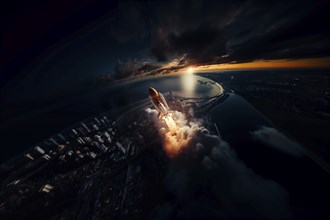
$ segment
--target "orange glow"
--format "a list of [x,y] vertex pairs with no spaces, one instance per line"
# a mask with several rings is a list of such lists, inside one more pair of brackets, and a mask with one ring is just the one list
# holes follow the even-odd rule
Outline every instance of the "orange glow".
[[193,74],[195,70],[193,67],[189,67],[186,72],[188,74]]
[[251,62],[245,63],[237,63],[229,64],[231,63],[218,64],[204,65],[196,67],[195,68],[197,72],[205,72],[221,70],[225,70],[246,69],[265,69],[288,68],[330,68],[330,57],[326,57],[322,58],[312,58],[292,60],[283,59],[279,60],[259,60]]
[[171,113],[167,114],[169,115],[163,117],[164,122],[165,121],[167,128],[165,128],[165,131],[162,136],[163,142],[163,147],[165,151],[169,157],[173,157],[177,156],[180,152],[188,147],[189,144],[194,134],[194,131],[187,125],[185,124],[187,123],[183,115],[182,115],[180,119],[175,119]]

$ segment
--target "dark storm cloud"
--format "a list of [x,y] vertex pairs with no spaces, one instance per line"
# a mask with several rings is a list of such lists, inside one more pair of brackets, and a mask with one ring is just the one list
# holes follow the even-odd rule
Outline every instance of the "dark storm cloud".
[[130,60],[124,61],[124,62],[119,60],[116,64],[114,68],[114,78],[117,79],[122,79],[146,73],[152,74],[155,71],[163,70],[160,67],[160,66],[147,62],[140,61],[136,60]]
[[209,56],[217,56],[226,54],[226,45],[222,42],[226,41],[225,37],[225,33],[223,31],[213,27],[204,26],[194,30],[190,30],[183,33],[179,35],[172,33],[168,36],[168,40],[173,49],[178,53],[181,54],[185,53],[189,55],[189,58],[200,62],[207,61]]
[[[239,26],[246,26],[251,27],[251,31],[245,35],[245,39],[237,40],[238,35],[234,33],[234,40],[230,41],[229,54],[233,59],[243,61],[248,61],[256,59],[271,59],[294,58],[316,57],[329,56],[330,41],[329,40],[329,30],[326,24],[329,20],[328,14],[323,7],[327,8],[328,4],[324,5],[310,2],[303,1],[302,3],[297,3],[291,2],[287,3],[283,2],[275,4],[264,5],[260,6],[258,11],[246,11],[233,27],[239,30]],[[256,17],[263,17],[258,22],[251,18],[259,12],[260,16]],[[250,26],[254,24],[254,27]]]
[[317,57],[329,56],[330,42],[330,34],[328,26],[329,18],[329,6],[329,2],[297,1],[273,1],[269,2],[251,1],[239,1],[235,2],[221,1],[179,1],[157,9],[158,16],[155,23],[153,34],[153,43],[151,52],[159,61],[163,61],[172,56],[185,54],[191,59],[198,63],[229,62],[234,60],[240,62],[251,61],[257,59],[271,59]]
[[228,39],[224,30],[229,22],[230,24],[240,9],[240,6],[234,3],[229,4],[224,2],[220,4],[216,2],[192,1],[188,2],[182,1],[174,1],[167,5],[159,8],[157,12],[156,21],[152,31],[153,43],[151,52],[160,62],[172,56],[186,54],[188,58],[196,60],[209,60],[211,56],[226,54],[226,43]]
[[119,61],[117,62],[114,68],[115,74],[114,72],[114,77],[115,79],[119,79],[128,78],[129,77],[137,74],[137,70],[140,64],[140,63],[136,61],[129,60],[125,62]]
[[[120,1],[113,3],[103,0],[78,6],[70,4],[67,17],[61,10],[67,10],[60,5],[66,2],[61,0],[58,6],[54,7],[48,4],[25,10],[26,5],[18,11],[8,10],[5,16],[9,23],[4,26],[4,58],[3,72],[0,76],[0,84],[4,83],[4,92],[10,92],[15,85],[24,89],[14,89],[26,95],[37,82],[47,92],[54,87],[54,92],[58,91],[58,87],[71,89],[86,79],[92,80],[106,73],[116,73],[116,78],[123,78],[149,71],[151,75],[170,73],[188,65],[252,61],[258,59],[289,59],[330,56],[329,1],[323,1],[209,1],[198,0],[186,1],[182,0],[174,1]],[[133,65],[130,60],[149,60],[150,65],[161,66],[167,61],[171,61],[182,57],[186,59],[177,67],[152,69],[148,67],[139,68],[144,64]],[[121,65],[116,65],[118,58],[129,63],[126,69]],[[80,12],[72,14],[76,9]],[[154,60],[162,62],[155,64]],[[29,68],[23,69],[29,64]],[[34,85],[28,85],[31,81]],[[45,12],[48,16],[44,17]]]

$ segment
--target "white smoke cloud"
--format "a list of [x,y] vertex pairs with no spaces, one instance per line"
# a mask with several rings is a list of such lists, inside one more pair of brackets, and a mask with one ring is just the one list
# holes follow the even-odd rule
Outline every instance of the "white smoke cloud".
[[[171,158],[167,174],[166,173],[165,184],[169,193],[173,194],[175,198],[175,202],[171,201],[167,202],[157,207],[154,213],[154,219],[182,218],[187,219],[224,219],[233,218],[256,219],[291,219],[292,215],[289,207],[288,194],[285,189],[275,182],[264,178],[256,174],[241,161],[237,157],[234,151],[227,142],[223,141],[219,136],[214,135],[203,126],[203,120],[192,119],[190,122],[182,112],[177,112],[172,115],[180,128],[186,134],[187,146],[181,149],[179,154]],[[165,140],[164,136],[168,132],[164,121],[157,118],[158,114],[156,110],[148,109],[146,111],[152,119],[159,130],[160,137]]]
[[159,131],[163,143],[163,147],[167,154],[172,157],[177,156],[180,152],[184,151],[199,131],[202,131],[202,129],[205,129],[198,120],[188,121],[187,117],[182,113],[178,111],[173,111],[169,113],[169,115],[161,119],[158,119],[158,113],[156,110],[148,108],[146,111],[150,116],[153,120],[155,124]]
[[289,154],[295,156],[303,156],[304,152],[302,146],[290,139],[282,133],[272,127],[262,126],[259,128],[261,129],[251,132],[252,137],[268,146],[276,149],[284,153]]

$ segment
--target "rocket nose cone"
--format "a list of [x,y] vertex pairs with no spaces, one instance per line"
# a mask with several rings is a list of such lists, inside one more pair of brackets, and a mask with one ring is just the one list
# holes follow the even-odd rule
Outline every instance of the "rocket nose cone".
[[151,87],[149,89],[149,93],[151,97],[158,97],[158,93],[157,90]]

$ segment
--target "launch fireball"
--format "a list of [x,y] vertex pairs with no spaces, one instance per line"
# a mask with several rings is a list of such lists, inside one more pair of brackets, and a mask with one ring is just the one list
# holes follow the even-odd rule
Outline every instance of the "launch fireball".
[[183,150],[187,148],[190,143],[192,139],[196,134],[200,127],[197,122],[188,121],[186,117],[182,112],[176,111],[171,111],[163,95],[154,88],[150,87],[149,90],[149,98],[151,103],[155,109],[153,110],[149,108],[145,110],[151,115],[158,115],[158,117],[153,117],[155,125],[158,127],[161,137],[163,143],[163,147],[165,151],[170,157],[174,157],[178,155]]
[[163,121],[164,121],[166,126],[160,128],[160,134],[163,141],[163,147],[168,156],[173,157],[177,156],[179,154],[188,147],[191,141],[196,135],[196,133],[199,129],[199,125],[194,122],[188,122],[188,121],[183,113],[176,111],[163,117]]

